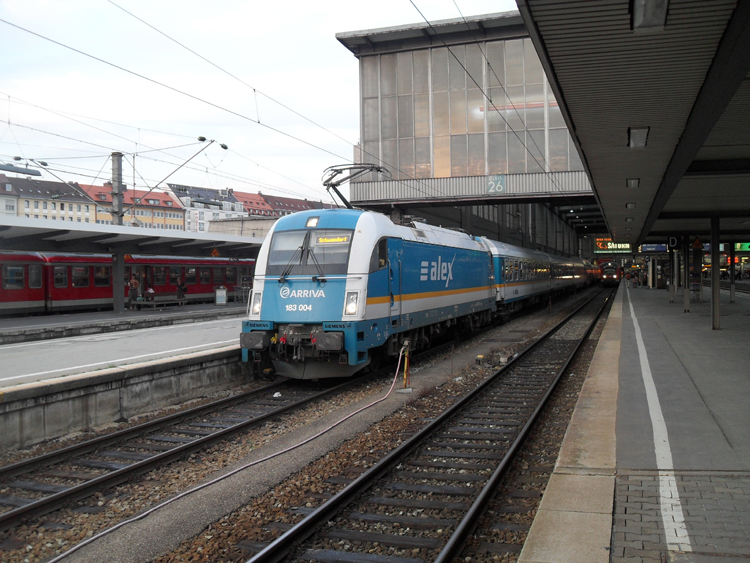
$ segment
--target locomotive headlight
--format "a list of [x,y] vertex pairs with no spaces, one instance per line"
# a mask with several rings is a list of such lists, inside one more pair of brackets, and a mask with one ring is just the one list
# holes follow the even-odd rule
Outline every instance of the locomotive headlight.
[[254,292],[252,296],[251,309],[251,315],[260,315],[262,299],[262,292]]
[[353,316],[357,314],[358,308],[358,292],[354,291],[350,291],[346,293],[345,304],[345,308],[344,313],[348,316]]

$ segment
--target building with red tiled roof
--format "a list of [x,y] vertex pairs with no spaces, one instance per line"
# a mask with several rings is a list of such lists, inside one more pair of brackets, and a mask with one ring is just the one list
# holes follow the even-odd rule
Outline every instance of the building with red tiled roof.
[[[177,199],[164,192],[128,189],[123,194],[125,214],[123,218],[123,225],[166,230],[185,230],[185,211]],[[108,181],[102,186],[81,185],[81,189],[96,203],[96,224],[115,224],[111,211],[112,205],[112,185]]]
[[276,216],[274,209],[264,198],[261,194],[256,194],[234,191],[233,194],[236,199],[243,204],[245,211],[251,216],[262,216],[269,217]]

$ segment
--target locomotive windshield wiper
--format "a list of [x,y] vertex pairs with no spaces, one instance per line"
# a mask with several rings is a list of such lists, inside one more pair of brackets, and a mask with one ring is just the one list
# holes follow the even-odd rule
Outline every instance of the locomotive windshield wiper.
[[279,278],[279,283],[286,283],[286,276],[289,275],[295,264],[295,259],[299,260],[301,258],[304,242],[302,246],[301,244],[295,251],[287,265],[282,272]]
[[324,282],[326,281],[321,267],[315,255],[312,247],[309,246],[308,253],[312,260],[315,265],[318,272],[318,276],[313,276],[312,281]]

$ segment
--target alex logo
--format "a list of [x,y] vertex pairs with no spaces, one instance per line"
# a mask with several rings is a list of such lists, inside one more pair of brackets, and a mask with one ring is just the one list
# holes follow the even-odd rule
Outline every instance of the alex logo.
[[282,299],[291,298],[316,298],[321,297],[325,298],[324,290],[320,289],[316,290],[292,290],[288,287],[282,287],[280,291],[280,295]]
[[456,256],[454,256],[450,263],[442,261],[442,257],[438,257],[436,262],[421,261],[420,281],[427,281],[428,279],[432,281],[445,281],[446,289],[453,278],[452,269]]

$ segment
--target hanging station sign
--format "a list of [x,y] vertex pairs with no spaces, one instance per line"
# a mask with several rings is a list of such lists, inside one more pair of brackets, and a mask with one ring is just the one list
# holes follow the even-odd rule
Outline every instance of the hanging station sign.
[[599,254],[606,253],[620,253],[631,254],[631,247],[630,243],[615,243],[609,238],[595,238],[595,247],[594,252]]

